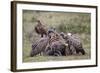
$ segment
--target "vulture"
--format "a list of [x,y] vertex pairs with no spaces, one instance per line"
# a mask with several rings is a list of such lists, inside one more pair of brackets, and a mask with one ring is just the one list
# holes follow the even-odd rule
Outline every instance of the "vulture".
[[47,31],[45,26],[42,24],[40,20],[37,20],[37,26],[36,24],[35,29],[36,33],[41,35],[42,38],[44,35],[47,35]]
[[48,33],[49,39],[50,37],[49,41],[49,45],[45,50],[46,55],[55,56],[62,56],[63,55],[64,56],[68,54],[69,52],[68,48],[68,44],[66,44],[64,39],[55,31],[51,30],[49,30]]
[[77,54],[82,53],[83,56],[85,54],[85,50],[84,49],[81,41],[79,37],[75,36],[74,34],[72,35],[67,34],[67,35],[63,33],[59,34],[65,39],[66,43],[68,43],[68,48],[69,46],[70,52],[71,54],[75,54],[76,53]]
[[32,49],[30,53],[31,58],[32,57],[37,55],[44,51],[49,41],[49,38],[47,37],[48,38],[44,37],[46,38],[41,38],[32,44]]

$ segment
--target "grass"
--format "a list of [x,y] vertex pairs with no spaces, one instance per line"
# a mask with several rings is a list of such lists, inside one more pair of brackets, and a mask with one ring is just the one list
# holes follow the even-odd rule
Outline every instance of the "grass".
[[78,55],[73,55],[69,56],[61,56],[57,57],[51,56],[41,56],[29,57],[24,60],[24,62],[37,62],[38,60],[38,62],[51,61],[59,61],[72,60],[76,60],[89,59],[89,56],[81,55],[82,56]]
[[[23,10],[23,62],[36,62],[51,61],[57,61],[72,60],[90,59],[91,57],[91,40],[90,36],[91,36],[90,32],[91,34],[90,29],[91,29],[90,26],[91,28],[90,23],[91,25],[90,20],[91,22],[90,16],[92,16],[88,13],[73,13],[65,12],[67,13],[55,12],[51,12],[35,11],[27,10]],[[38,55],[34,57],[30,57],[29,55],[30,55],[31,48],[32,50],[31,46],[33,42],[40,38],[40,35],[36,34],[36,32],[34,30],[34,26],[36,25],[36,21],[37,19],[41,20],[41,21],[47,28],[54,27],[55,27],[58,32],[70,32],[78,34],[78,35],[80,38],[83,44],[83,46],[86,52],[86,55],[78,55],[62,56],[57,57],[51,56],[42,56]],[[31,38],[30,36],[31,34]]]

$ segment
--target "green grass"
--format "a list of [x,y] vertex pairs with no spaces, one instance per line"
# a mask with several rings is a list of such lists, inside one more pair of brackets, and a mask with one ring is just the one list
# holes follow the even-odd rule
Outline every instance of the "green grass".
[[[90,20],[91,16],[90,18],[91,15],[88,13],[73,13],[65,12],[67,13],[55,12],[51,12],[35,11],[27,10],[23,10],[23,62],[36,62],[51,61],[55,61],[74,60],[89,59],[91,58],[91,44],[90,46],[91,42],[91,36],[90,32],[91,34],[90,28],[91,30],[90,26],[91,28],[90,24],[92,23],[90,23],[91,19]],[[58,32],[66,32],[64,33],[68,32],[77,33],[81,40],[83,44],[83,46],[86,52],[86,55],[82,56],[84,55],[79,55],[63,56],[56,57],[52,56],[40,56],[38,55],[34,57],[30,57],[29,54],[30,56],[30,52],[32,48],[31,49],[32,42],[33,42],[40,38],[40,35],[36,34],[36,32],[34,30],[34,26],[36,25],[36,21],[37,19],[41,20],[41,21],[47,28],[54,27],[55,27]],[[30,39],[29,35],[32,34],[32,36]]]
[[57,57],[51,56],[38,56],[25,58],[24,62],[37,62],[38,60],[38,62],[51,61],[59,61],[72,60],[78,60],[89,59],[90,57],[89,56],[81,55],[82,56],[78,55],[73,55],[69,56],[61,56]]

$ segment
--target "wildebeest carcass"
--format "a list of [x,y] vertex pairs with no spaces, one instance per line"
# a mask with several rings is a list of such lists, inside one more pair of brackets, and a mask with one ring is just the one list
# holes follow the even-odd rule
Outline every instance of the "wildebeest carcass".
[[85,51],[82,44],[81,40],[78,38],[80,37],[78,37],[73,34],[74,35],[68,35],[70,34],[65,35],[64,33],[61,33],[61,35],[66,41],[67,44],[68,42],[68,46],[70,50],[70,54],[76,54],[74,53],[79,54],[81,52],[84,56],[85,52]]
[[65,56],[69,54],[69,50],[67,46],[59,41],[54,41],[56,42],[52,42],[52,44],[48,46],[45,50],[45,54],[51,56]]
[[49,41],[49,38],[47,37],[43,38],[41,38],[34,43],[32,45],[32,49],[30,54],[31,58],[33,56],[37,56],[35,55],[39,54],[44,51]]
[[45,26],[39,21],[41,20],[37,20],[37,26],[36,24],[35,29],[36,33],[41,35],[42,38],[44,35],[47,35],[47,31]]

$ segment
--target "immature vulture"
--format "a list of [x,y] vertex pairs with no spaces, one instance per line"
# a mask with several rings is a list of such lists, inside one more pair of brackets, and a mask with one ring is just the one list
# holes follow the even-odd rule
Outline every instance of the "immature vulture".
[[45,26],[42,24],[40,20],[37,20],[37,26],[36,24],[35,29],[36,33],[41,35],[42,38],[44,35],[47,35],[47,31]]

